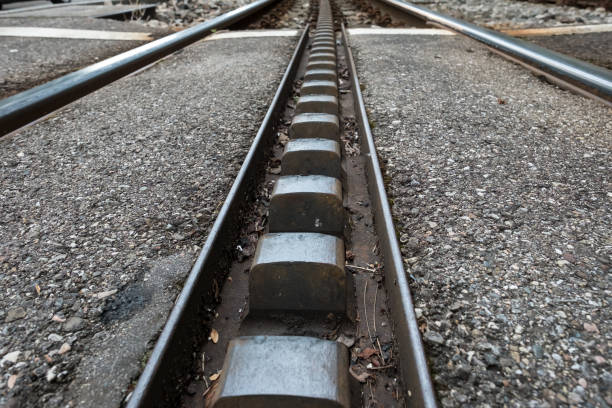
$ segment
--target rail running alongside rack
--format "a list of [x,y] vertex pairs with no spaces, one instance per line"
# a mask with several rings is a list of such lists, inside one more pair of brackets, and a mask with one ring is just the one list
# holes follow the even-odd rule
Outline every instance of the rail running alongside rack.
[[166,56],[199,40],[215,30],[229,26],[254,14],[277,2],[279,0],[257,0],[251,3],[207,21],[184,30],[167,36],[56,79],[0,101],[0,136],[18,129],[118,79],[150,64]]
[[436,24],[483,43],[504,56],[524,65],[563,87],[570,89],[608,104],[612,104],[612,72],[606,69],[504,34],[472,24],[462,20],[447,16],[402,0],[373,0],[397,9],[426,21]]

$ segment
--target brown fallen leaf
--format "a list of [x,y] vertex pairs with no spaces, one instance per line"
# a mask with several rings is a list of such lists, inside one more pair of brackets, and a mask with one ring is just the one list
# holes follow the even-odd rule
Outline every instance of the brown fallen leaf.
[[15,386],[16,382],[17,378],[18,380],[18,375],[16,374],[14,374],[10,376],[7,383],[8,388],[11,389]]
[[221,373],[221,371],[220,371],[216,373],[211,375],[210,377],[209,375],[209,380],[212,381],[214,381],[218,379]]
[[217,331],[213,328],[212,330],[211,328],[210,338],[215,345],[217,343],[219,339],[219,335]]
[[371,375],[367,372],[365,371],[360,374],[357,374],[353,369],[354,366],[351,366],[349,369],[350,374],[357,380],[361,383],[365,383],[368,377],[369,378]]
[[372,348],[366,348],[360,353],[358,355],[359,358],[366,359],[370,358],[373,354],[377,354],[377,350],[376,350]]
[[37,295],[40,295],[41,291],[41,289],[39,285],[37,284],[36,283],[35,288]]

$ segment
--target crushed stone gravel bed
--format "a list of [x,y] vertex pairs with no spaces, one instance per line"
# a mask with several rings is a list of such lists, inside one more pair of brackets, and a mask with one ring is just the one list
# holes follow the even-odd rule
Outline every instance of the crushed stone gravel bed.
[[[214,1],[200,0],[169,0],[159,4],[155,19],[140,22],[147,26],[157,28],[167,28],[178,30],[210,19],[252,2],[252,0],[218,0]],[[311,2],[303,0],[283,0],[276,4],[273,9],[264,14],[261,18],[256,19],[249,24],[248,29],[289,28],[299,28],[304,26],[308,18]]]
[[38,124],[0,142],[0,405],[27,407],[83,406],[118,407],[137,377],[158,334],[254,137],[293,50],[294,37],[208,41],[194,45],[134,76],[123,79],[84,98]]
[[544,27],[564,25],[597,24],[612,24],[612,11],[606,11],[603,7],[593,8],[584,8],[509,0],[413,0],[414,3],[436,11],[494,29]]
[[459,37],[354,36],[351,40],[378,151],[385,168],[390,197],[433,380],[442,407],[554,407],[567,406],[606,407],[612,404],[610,273],[612,250],[612,125],[610,108],[554,87],[469,40]]
[[251,0],[170,0],[161,2],[157,5],[155,18],[147,21],[141,21],[146,25],[152,27],[160,27],[164,28],[171,27],[176,27],[178,28],[193,25],[213,18],[237,8],[252,2]]

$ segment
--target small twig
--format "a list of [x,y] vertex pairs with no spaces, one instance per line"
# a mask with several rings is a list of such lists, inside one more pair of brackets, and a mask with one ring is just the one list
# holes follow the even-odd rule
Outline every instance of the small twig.
[[376,289],[375,293],[373,309],[373,326],[375,334],[377,333],[376,322],[376,305],[377,299],[378,285],[376,285]]
[[380,342],[378,338],[376,340],[379,348],[380,354],[381,360],[382,358],[383,365],[387,363],[386,362],[384,358]]
[[378,367],[373,367],[369,368],[365,367],[369,370],[380,370],[390,368],[394,366],[391,364],[387,365]]
[[363,296],[364,310],[364,314],[369,337],[372,343],[373,344],[374,344],[371,333],[368,320],[367,313],[366,293],[367,289],[368,282],[366,279],[365,283]]
[[355,265],[350,264],[346,264],[345,266],[351,268],[357,269],[359,270],[363,270],[368,272],[375,273],[377,272],[376,269],[374,269],[362,267]]

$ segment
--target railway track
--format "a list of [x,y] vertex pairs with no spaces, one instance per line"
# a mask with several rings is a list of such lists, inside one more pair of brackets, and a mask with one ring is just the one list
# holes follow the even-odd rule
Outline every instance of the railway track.
[[[321,0],[316,28],[305,29],[263,125],[224,206],[206,246],[178,303],[128,403],[130,407],[147,406],[159,401],[181,399],[184,406],[202,406],[201,394],[206,395],[206,406],[357,406],[376,401],[386,406],[408,405],[431,407],[436,405],[381,176],[372,139],[345,30],[334,22],[329,1]],[[237,222],[250,227],[241,229],[243,251],[256,244],[256,251],[231,262],[228,277],[213,275],[223,251],[214,235],[228,237],[235,228],[241,200],[261,173],[268,157],[265,175],[259,177],[258,209],[242,212],[251,215]],[[184,335],[175,334],[184,327],[201,327],[185,317],[206,306],[191,304],[197,293],[206,293],[208,299],[222,299],[209,322],[210,333],[191,333],[196,338],[208,338],[200,352],[202,366],[185,364]],[[195,397],[185,394],[178,398],[173,385],[182,381],[189,390],[198,390]],[[284,103],[291,90],[294,102]]]
[[[129,407],[162,406],[288,406],[367,406],[374,401],[385,406],[437,406],[435,398],[380,167],[347,34],[328,0],[319,0],[317,26],[305,27],[283,78],[261,126],[145,368],[127,401]],[[13,130],[106,83],[191,42],[236,18],[235,14],[181,36],[151,45],[147,50],[156,54],[134,52],[132,60],[115,59],[116,64],[102,63],[98,72],[83,80],[83,72],[70,79],[39,88],[0,107],[6,130]],[[417,10],[416,14],[479,39],[479,30]],[[566,61],[564,68],[574,73],[573,83],[584,84],[580,75],[591,72],[589,66]],[[606,74],[590,76],[599,99],[606,101]],[[261,0],[247,10],[251,14],[271,4]],[[485,38],[494,49],[499,39],[495,35]],[[512,43],[508,47],[521,52],[521,42]],[[63,99],[55,100],[58,89]]]

